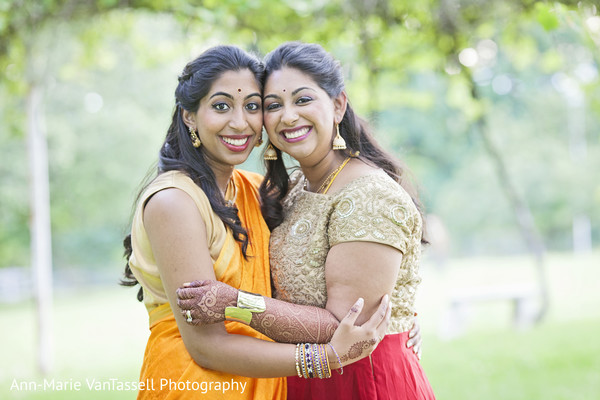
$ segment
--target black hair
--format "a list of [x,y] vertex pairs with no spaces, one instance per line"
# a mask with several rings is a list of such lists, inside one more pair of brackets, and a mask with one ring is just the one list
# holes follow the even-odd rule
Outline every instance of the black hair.
[[[318,44],[295,42],[288,42],[281,45],[267,55],[264,60],[265,70],[263,85],[272,73],[286,67],[293,68],[307,74],[333,99],[340,95],[344,90],[344,80],[341,65],[338,61]],[[415,189],[407,176],[407,168],[382,149],[375,140],[368,123],[356,115],[349,102],[344,115],[339,125],[340,134],[346,142],[347,149],[345,151],[349,156],[359,152],[359,158],[382,169],[408,192],[422,217],[422,208]],[[278,155],[277,160],[265,160],[266,172],[265,178],[260,188],[262,212],[268,226],[273,231],[284,219],[282,201],[288,190],[289,175],[282,158],[280,149],[275,148]],[[422,242],[426,242],[422,236]]]
[[[183,119],[184,110],[194,113],[198,110],[200,102],[208,93],[213,83],[224,73],[230,71],[250,70],[255,76],[258,84],[262,87],[263,64],[258,58],[237,47],[221,45],[208,49],[195,59],[187,64],[178,79],[179,83],[175,91],[175,98],[176,102],[171,124],[159,153],[157,175],[164,172],[176,170],[185,174],[204,191],[214,212],[233,233],[235,240],[242,244],[242,250],[245,257],[248,244],[247,232],[241,223],[237,208],[227,206],[223,196],[217,185],[214,173],[207,163],[202,146],[198,148],[193,147],[188,129]],[[132,253],[131,238],[130,234],[125,237],[123,243],[125,250],[124,255],[127,260],[124,276],[120,283],[125,286],[134,286],[138,283],[129,266],[129,260]],[[138,300],[143,301],[143,292],[141,288],[137,296]],[[138,199],[145,188],[138,195]]]

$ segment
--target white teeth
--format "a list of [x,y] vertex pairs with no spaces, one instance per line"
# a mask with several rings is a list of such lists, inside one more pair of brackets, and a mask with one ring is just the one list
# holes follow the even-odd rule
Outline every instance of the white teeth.
[[224,141],[229,144],[235,146],[241,146],[245,145],[249,138],[250,137],[248,137],[241,139],[236,139],[225,137],[223,137],[223,141]]
[[297,138],[306,134],[309,130],[309,129],[310,128],[307,127],[303,128],[293,132],[284,132],[284,136],[288,139],[292,139]]

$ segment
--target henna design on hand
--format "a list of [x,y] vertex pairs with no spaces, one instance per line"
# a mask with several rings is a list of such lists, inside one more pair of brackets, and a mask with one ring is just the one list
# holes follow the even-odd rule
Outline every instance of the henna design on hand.
[[228,286],[223,286],[213,285],[208,290],[200,288],[194,290],[196,298],[200,299],[195,305],[195,309],[201,312],[202,314],[199,319],[201,323],[215,323],[225,321],[225,308],[232,305],[236,305],[230,300],[232,295],[226,292],[229,290],[236,290]]
[[377,344],[377,339],[370,339],[372,340],[358,342],[352,345],[348,352],[340,357],[340,362],[344,363],[353,359],[359,358],[362,355],[363,351],[368,349],[373,346]]

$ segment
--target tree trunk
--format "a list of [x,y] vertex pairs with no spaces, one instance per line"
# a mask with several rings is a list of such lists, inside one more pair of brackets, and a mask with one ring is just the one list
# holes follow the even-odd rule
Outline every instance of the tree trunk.
[[51,372],[53,363],[53,345],[52,304],[53,293],[52,284],[52,260],[50,214],[49,182],[47,146],[43,108],[43,89],[39,83],[33,82],[30,86],[26,104],[28,149],[30,174],[30,197],[31,217],[30,221],[31,243],[31,259],[37,309],[38,360],[38,368],[43,375]]
[[[538,283],[540,293],[540,307],[536,316],[536,322],[541,321],[547,312],[549,304],[549,299],[545,267],[545,248],[539,235],[531,212],[528,206],[518,193],[514,183],[507,169],[502,154],[493,141],[488,132],[484,114],[476,120],[476,124],[478,132],[483,142],[484,147],[494,164],[499,182],[514,212],[518,226],[529,250],[534,258]],[[471,78],[472,95],[475,100],[480,100],[475,84]]]

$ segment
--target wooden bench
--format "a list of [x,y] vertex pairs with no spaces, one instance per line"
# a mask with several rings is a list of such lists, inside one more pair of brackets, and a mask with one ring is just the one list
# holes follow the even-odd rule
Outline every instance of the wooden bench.
[[481,303],[504,301],[508,301],[512,303],[513,307],[513,323],[515,327],[521,329],[532,325],[535,320],[537,313],[536,302],[539,298],[539,292],[538,288],[530,284],[512,284],[508,285],[482,286],[458,289],[449,294],[449,307],[443,320],[442,335],[446,337],[454,337],[463,333],[467,323],[469,312],[473,305]]

